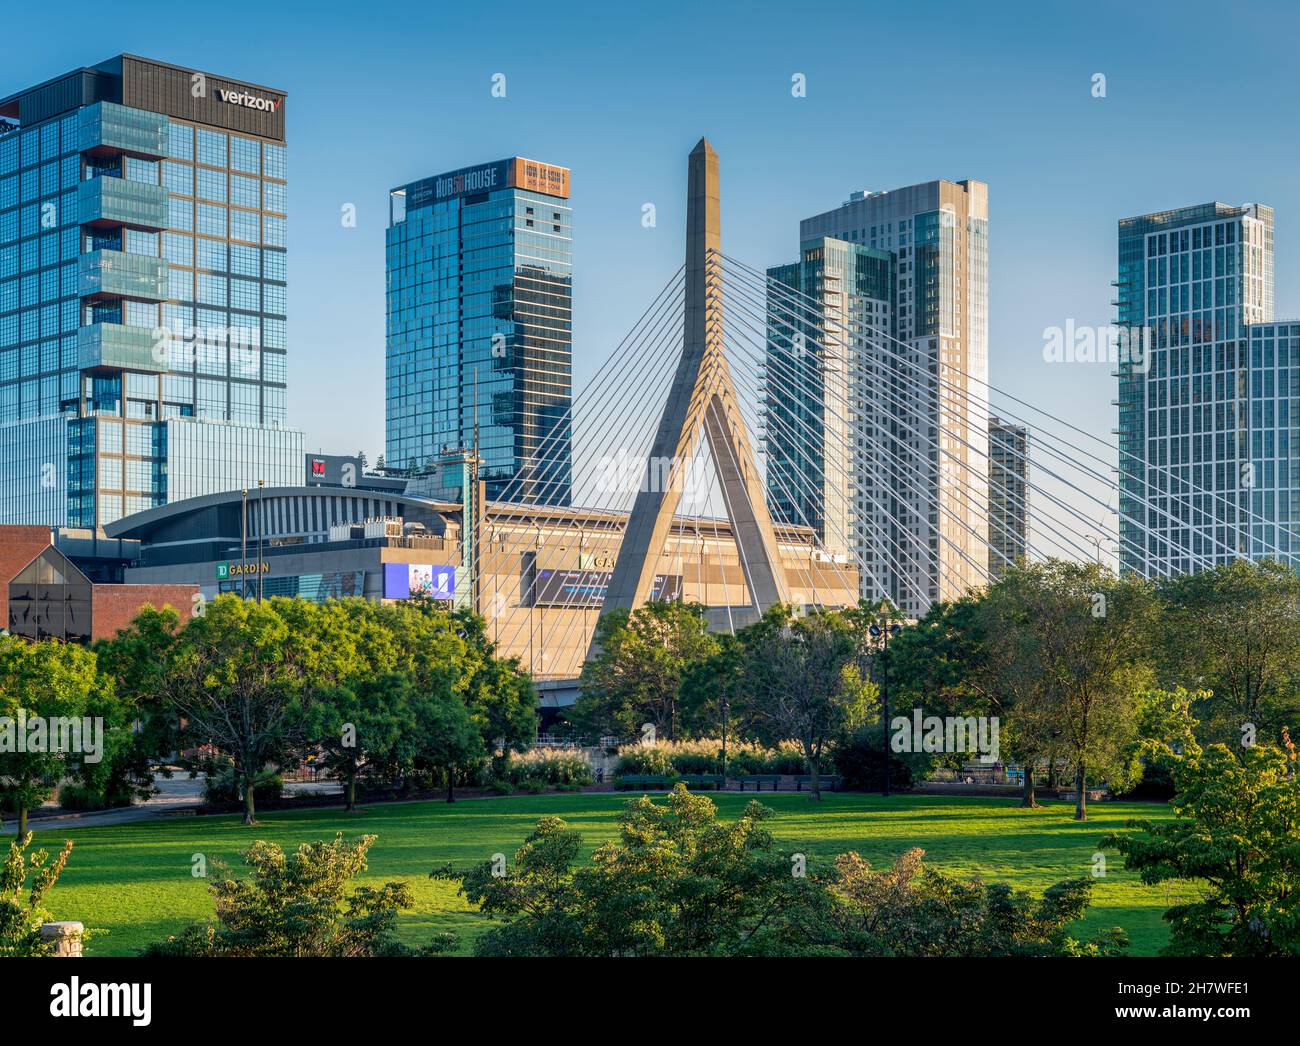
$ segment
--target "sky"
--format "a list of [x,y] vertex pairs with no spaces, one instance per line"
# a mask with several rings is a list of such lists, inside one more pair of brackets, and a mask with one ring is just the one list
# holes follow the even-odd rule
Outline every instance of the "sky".
[[[1276,209],[1277,314],[1300,315],[1299,80],[1295,75],[1296,7],[1285,4],[994,3],[700,3],[432,4],[395,8],[331,2],[187,5],[63,1],[56,6],[9,4],[0,49],[0,96],[125,51],[286,90],[289,160],[289,421],[305,431],[308,451],[383,452],[384,244],[388,189],[431,174],[518,154],[572,168],[575,391],[595,371],[682,260],[686,153],[705,134],[720,153],[724,250],[758,268],[796,259],[799,219],[836,206],[854,190],[892,188],[938,178],[976,178],[990,185],[990,382],[1100,436],[1114,427],[1114,383],[1105,364],[1049,364],[1043,360],[1044,328],[1111,323],[1117,218],[1212,200],[1269,203]],[[657,225],[642,227],[643,204],[655,204]],[[505,75],[506,97],[492,97],[492,79]],[[806,79],[806,97],[792,96],[793,75]],[[355,228],[340,220],[349,204],[356,208]],[[1097,73],[1106,77],[1104,98],[1093,90]]]

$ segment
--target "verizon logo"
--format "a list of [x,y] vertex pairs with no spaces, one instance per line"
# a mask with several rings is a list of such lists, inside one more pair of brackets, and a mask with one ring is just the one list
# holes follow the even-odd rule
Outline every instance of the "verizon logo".
[[257,96],[244,91],[217,89],[217,94],[220,100],[229,104],[269,112],[276,112],[283,100]]

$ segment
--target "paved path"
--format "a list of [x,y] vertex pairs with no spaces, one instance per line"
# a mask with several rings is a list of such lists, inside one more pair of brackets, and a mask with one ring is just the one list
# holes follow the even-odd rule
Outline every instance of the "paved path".
[[[201,777],[191,779],[187,773],[178,773],[169,779],[161,775],[155,775],[155,785],[160,792],[147,801],[128,807],[95,812],[60,814],[47,816],[33,815],[29,821],[29,827],[35,831],[59,832],[73,829],[109,826],[146,820],[179,813],[202,805],[203,781]],[[338,794],[342,787],[336,782],[323,781],[309,784],[286,782],[285,793],[302,791]],[[17,821],[11,814],[0,828],[0,834],[16,835]],[[54,802],[46,803],[46,809],[57,809]]]

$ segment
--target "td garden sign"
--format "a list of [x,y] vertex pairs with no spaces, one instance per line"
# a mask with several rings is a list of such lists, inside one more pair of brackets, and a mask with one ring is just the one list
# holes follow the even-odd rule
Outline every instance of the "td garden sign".
[[269,573],[269,562],[261,561],[257,563],[223,562],[216,565],[217,580],[225,580],[229,578],[235,578]]

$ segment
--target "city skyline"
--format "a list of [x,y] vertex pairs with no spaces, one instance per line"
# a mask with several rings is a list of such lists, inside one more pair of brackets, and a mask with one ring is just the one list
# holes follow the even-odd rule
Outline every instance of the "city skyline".
[[[669,159],[705,131],[730,158],[725,221],[731,250],[760,268],[786,261],[797,248],[792,221],[835,205],[854,189],[909,184],[938,176],[979,178],[992,186],[995,233],[990,246],[990,371],[994,381],[1083,425],[1108,412],[1113,386],[1106,367],[1053,368],[1040,360],[1046,327],[1109,324],[1115,219],[1214,198],[1230,204],[1270,200],[1279,212],[1278,317],[1295,315],[1300,248],[1285,232],[1295,220],[1287,199],[1297,144],[1269,131],[1296,96],[1281,63],[1283,33],[1249,34],[1250,61],[1200,105],[1198,72],[1179,65],[1176,55],[1205,45],[1194,7],[1177,22],[1116,6],[1130,20],[1131,33],[1109,34],[1103,10],[1078,19],[1029,10],[990,13],[986,46],[972,53],[938,39],[923,47],[937,57],[927,82],[899,94],[892,75],[924,51],[908,34],[914,19],[896,10],[871,14],[873,46],[888,58],[877,84],[886,97],[864,110],[858,80],[814,46],[817,27],[786,24],[779,38],[770,33],[775,8],[727,28],[746,57],[722,57],[706,85],[691,68],[689,40],[679,65],[617,46],[675,27],[685,9],[652,17],[613,11],[540,60],[504,38],[477,56],[451,52],[435,76],[407,60],[419,32],[394,40],[358,24],[339,43],[331,26],[292,25],[304,44],[290,54],[273,42],[292,16],[269,11],[264,34],[251,38],[219,24],[196,29],[114,25],[114,47],[277,84],[290,94],[295,167],[302,164],[290,216],[290,341],[313,349],[290,360],[289,424],[306,430],[306,447],[337,453],[364,449],[373,460],[383,445],[383,240],[385,195],[390,186],[492,155],[552,156],[572,168],[575,207],[574,386],[580,387],[630,325],[626,313],[674,269],[680,235],[680,172]],[[10,26],[5,92],[101,57],[110,20],[87,5],[70,32],[51,38],[42,19],[21,12]],[[1231,112],[1235,134],[1250,142],[1251,166],[1200,146],[1201,131]],[[923,131],[916,116],[957,92],[968,100],[962,120],[942,136]],[[1161,170],[1113,162],[1157,121],[1163,132]],[[1051,53],[1024,48],[1046,23],[1061,31]],[[449,33],[471,30],[484,16],[461,9],[444,19]],[[559,104],[567,119],[532,127],[539,114]],[[806,98],[791,97],[791,76],[807,76]],[[506,75],[506,98],[492,98],[492,77]],[[645,203],[658,207],[654,228],[641,226]],[[1106,97],[1092,97],[1095,73],[1106,75]],[[356,207],[356,226],[342,225],[341,210]],[[1161,48],[1147,45],[1158,23]],[[436,103],[438,122],[420,113]],[[827,18],[851,21],[848,8]]]

